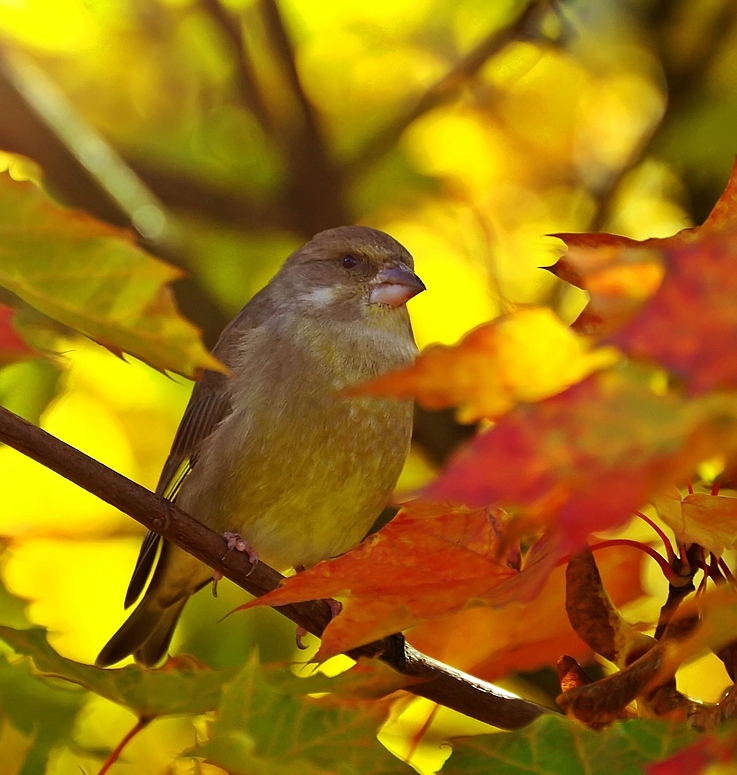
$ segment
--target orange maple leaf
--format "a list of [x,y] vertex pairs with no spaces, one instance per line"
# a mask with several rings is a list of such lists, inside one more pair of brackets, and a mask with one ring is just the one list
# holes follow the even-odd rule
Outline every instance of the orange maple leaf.
[[505,549],[500,537],[498,519],[486,510],[453,509],[444,504],[431,504],[415,501],[407,506],[383,529],[343,556],[319,563],[314,567],[287,579],[279,588],[243,606],[278,605],[333,596],[343,602],[343,609],[324,631],[317,659],[324,659],[412,626],[427,618],[445,615],[475,604],[489,603],[498,605],[513,599],[529,600],[538,592],[560,556],[557,540],[549,538],[540,541],[527,553],[524,570],[517,569],[514,552]]
[[734,243],[737,220],[737,161],[725,190],[702,226],[684,229],[669,238],[656,238],[640,241],[609,234],[554,234],[566,243],[568,251],[550,270],[559,277],[589,292],[591,300],[572,327],[576,330],[605,337],[629,354],[654,360],[685,377],[694,391],[707,390],[716,385],[735,384],[737,371],[730,368],[724,355],[737,341],[737,316],[734,303],[737,281],[731,247]]
[[414,397],[430,410],[459,405],[458,415],[460,422],[473,422],[481,418],[496,419],[520,401],[536,401],[559,392],[599,368],[610,365],[618,356],[612,348],[603,348],[593,351],[588,341],[563,324],[550,309],[539,307],[524,307],[480,326],[469,333],[455,346],[433,345],[424,350],[412,366],[380,376],[352,391],[399,397]]

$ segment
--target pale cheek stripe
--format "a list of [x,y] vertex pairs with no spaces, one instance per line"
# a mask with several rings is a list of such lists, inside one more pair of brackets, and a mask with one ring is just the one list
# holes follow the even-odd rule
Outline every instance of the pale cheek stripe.
[[300,302],[303,302],[322,307],[326,306],[334,300],[334,292],[332,288],[326,287],[312,289],[305,293],[300,294],[298,298]]

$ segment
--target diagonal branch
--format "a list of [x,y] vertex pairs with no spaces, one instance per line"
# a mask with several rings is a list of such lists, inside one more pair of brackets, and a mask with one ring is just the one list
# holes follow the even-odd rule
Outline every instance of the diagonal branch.
[[[284,577],[261,562],[253,570],[248,558],[239,552],[229,552],[224,538],[175,506],[62,441],[0,407],[0,440],[80,486],[132,517],[148,528],[163,536],[222,574],[253,595],[260,596],[275,588]],[[380,659],[402,674],[422,681],[405,687],[407,691],[492,725],[506,729],[514,729],[528,724],[549,709],[515,696],[427,657],[406,644],[400,634],[360,647],[349,654],[354,658],[362,656]],[[282,614],[319,637],[331,618],[330,606],[324,599],[279,607]]]
[[462,87],[472,79],[490,58],[501,51],[512,42],[533,38],[539,35],[539,30],[542,19],[551,6],[548,0],[531,0],[525,9],[509,27],[493,31],[468,53],[447,73],[427,90],[411,108],[397,116],[362,148],[349,164],[351,175],[359,175],[390,150],[409,126],[421,116],[456,96]]

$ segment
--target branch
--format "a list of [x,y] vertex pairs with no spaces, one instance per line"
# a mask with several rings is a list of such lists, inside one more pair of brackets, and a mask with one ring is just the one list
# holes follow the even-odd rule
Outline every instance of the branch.
[[260,0],[259,7],[268,37],[296,103],[297,111],[293,122],[285,126],[285,148],[288,156],[286,160],[289,174],[286,188],[283,193],[283,204],[293,212],[300,232],[311,235],[326,229],[354,222],[355,217],[350,210],[345,192],[343,171],[335,164],[328,147],[317,112],[309,99],[301,81],[297,67],[295,51],[276,0]]
[[525,9],[510,26],[500,30],[496,30],[485,38],[438,81],[427,89],[414,106],[398,116],[365,145],[348,165],[353,176],[359,175],[392,148],[409,126],[421,116],[454,97],[462,87],[472,79],[490,58],[501,51],[512,42],[532,38],[539,29],[542,17],[549,10],[550,4],[547,0],[531,0]]
[[681,5],[668,0],[657,3],[650,11],[651,24],[650,31],[662,69],[668,101],[667,108],[660,120],[648,129],[639,140],[622,166],[606,180],[598,190],[593,192],[597,201],[597,209],[589,228],[591,232],[604,231],[616,208],[617,195],[624,179],[641,164],[646,157],[663,142],[677,120],[682,118],[694,99],[703,98],[705,87],[705,77],[714,63],[721,55],[733,32],[733,23],[737,2],[730,0],[715,14],[695,45],[695,53],[684,61],[680,49],[675,54],[667,49],[667,35],[663,32],[682,11]]
[[236,81],[242,103],[255,117],[265,134],[269,136],[273,131],[272,122],[261,93],[252,63],[247,50],[240,23],[222,4],[219,0],[200,0],[200,6],[222,33],[234,59]]
[[[166,220],[168,215],[155,196],[121,157],[80,115],[44,73],[27,59],[21,72],[8,58],[0,45],[0,149],[30,157],[42,167],[45,185],[68,206],[82,209],[99,219],[118,226],[136,226],[135,212],[151,206]],[[181,310],[202,330],[208,345],[213,346],[226,321],[215,300],[190,278],[186,277],[176,282],[175,289]],[[140,242],[152,253],[179,266],[189,267],[188,250],[181,240],[172,239],[167,228],[159,238],[145,238],[139,230]],[[165,193],[176,192],[193,200],[205,201],[209,192],[183,188],[181,180],[178,188],[173,183]],[[129,193],[123,198],[114,195],[109,181],[128,181],[123,188]],[[236,212],[241,203],[237,200],[229,208],[228,212]],[[251,220],[259,223],[259,212]]]
[[[253,570],[247,557],[239,552],[228,551],[225,539],[172,504],[0,406],[0,440],[114,506],[216,570],[253,595],[260,596],[278,586],[283,576],[260,561]],[[535,703],[522,699],[425,656],[405,643],[402,635],[395,635],[354,650],[348,655],[354,658],[366,656],[380,659],[402,674],[423,681],[406,687],[407,691],[497,727],[513,730],[529,723],[549,709]],[[330,607],[324,599],[279,607],[278,611],[319,638],[331,618]]]

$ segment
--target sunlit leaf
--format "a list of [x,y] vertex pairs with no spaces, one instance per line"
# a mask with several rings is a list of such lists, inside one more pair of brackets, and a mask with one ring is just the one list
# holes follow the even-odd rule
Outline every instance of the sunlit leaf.
[[459,421],[472,422],[481,418],[496,419],[519,401],[534,401],[553,395],[598,369],[611,364],[617,357],[611,349],[591,351],[587,342],[568,328],[547,308],[524,308],[477,328],[465,336],[459,344],[453,347],[438,345],[428,347],[412,365],[402,370],[375,378],[360,390],[374,394],[416,398],[425,407],[435,409],[457,405]]
[[538,552],[530,551],[524,571],[516,570],[513,556],[500,539],[500,523],[485,510],[451,509],[445,504],[426,504],[415,502],[407,506],[386,526],[355,549],[336,559],[321,562],[312,568],[287,579],[278,589],[244,606],[274,605],[335,596],[344,604],[340,614],[332,620],[324,632],[318,658],[322,659],[407,628],[427,618],[446,615],[474,604],[490,603],[497,605],[513,600],[528,601],[540,590],[556,560],[555,543]]
[[199,368],[221,369],[219,363],[206,352],[194,327],[177,313],[169,283],[181,275],[180,271],[146,254],[134,244],[130,234],[102,223],[81,212],[66,210],[53,203],[33,183],[13,181],[6,173],[0,176],[0,284],[46,315],[81,332],[117,353],[126,352],[160,369],[193,376]]
[[651,720],[632,720],[618,723],[599,731],[593,731],[574,720],[545,714],[523,730],[454,741],[454,753],[443,769],[444,775],[482,775],[492,772],[496,775],[550,775],[555,772],[570,775],[611,775],[615,773],[638,773],[649,763],[657,761],[690,744],[698,734],[687,726]]
[[617,330],[632,318],[646,300],[652,296],[660,285],[665,271],[661,254],[657,247],[661,240],[653,239],[641,243],[629,238],[606,234],[555,234],[567,244],[567,253],[550,269],[555,275],[568,282],[587,291],[591,297],[590,302],[573,324],[572,328],[585,334],[607,335]]
[[[375,737],[378,727],[386,717],[389,705],[381,702],[339,701],[328,698],[317,700],[289,691],[282,676],[276,686],[268,682],[266,672],[254,656],[224,692],[215,721],[210,725],[208,741],[186,753],[226,769],[231,775],[250,775],[256,772],[266,775],[298,774],[315,775],[349,775],[354,772],[369,775],[389,775],[407,773],[411,770],[384,749]],[[291,680],[297,687],[302,680],[292,676]]]
[[731,549],[737,539],[737,498],[711,495],[704,493],[690,493],[683,498],[676,487],[670,487],[653,498],[653,503],[660,518],[673,530],[678,542],[685,544],[696,543],[720,557],[726,548]]
[[[477,606],[450,616],[426,621],[411,630],[407,636],[410,643],[424,653],[491,682],[503,677],[512,671],[528,671],[554,665],[562,653],[584,661],[591,655],[591,648],[575,634],[568,617],[565,598],[565,567],[558,567],[551,572],[539,594],[530,603],[513,602],[505,606]],[[602,573],[604,588],[617,607],[634,600],[643,594],[640,578],[644,555],[630,548],[614,547],[597,552],[597,563]]]
[[737,308],[734,303],[737,292],[737,228],[712,235],[666,251],[666,275],[656,293],[624,329],[614,335],[611,341],[631,356],[657,362],[682,379],[692,393],[701,393],[718,388],[731,388],[737,386],[737,363],[727,355],[737,347]]
[[57,653],[48,643],[45,630],[39,627],[21,631],[0,625],[0,638],[18,653],[31,657],[37,670],[44,676],[60,678],[83,687],[132,710],[140,717],[151,719],[168,714],[200,714],[217,708],[224,684],[233,678],[234,670],[212,671],[191,658],[172,658],[159,669],[149,670],[132,665],[116,669],[103,669],[66,659]]
[[[711,324],[728,310],[714,310],[708,297],[731,292],[719,285],[715,275],[725,275],[722,279],[728,283],[731,278],[726,276],[729,270],[713,256],[700,274],[698,257],[673,261],[672,252],[698,256],[710,243],[712,238],[734,228],[737,214],[737,165],[736,161],[726,188],[702,226],[684,229],[669,237],[639,241],[616,235],[601,233],[585,234],[560,233],[553,235],[567,243],[567,254],[549,269],[560,278],[589,292],[592,300],[573,325],[574,329],[603,336],[614,334],[632,319],[656,292],[666,298],[659,300],[656,310],[650,317],[662,325],[662,340],[654,343],[656,347],[670,341],[668,326],[678,322],[685,327],[701,322],[680,320],[691,315],[694,303],[702,302],[701,313],[708,313]],[[667,270],[669,282],[659,291]],[[721,321],[721,327],[726,329],[727,321]]]
[[590,533],[618,526],[664,485],[687,477],[696,465],[735,432],[735,403],[727,398],[720,404],[691,402],[658,389],[648,371],[631,365],[594,374],[561,394],[535,404],[517,406],[488,431],[455,455],[440,478],[428,490],[429,497],[477,507],[494,503],[519,517],[521,530],[553,524],[559,528],[570,551],[580,547]]

